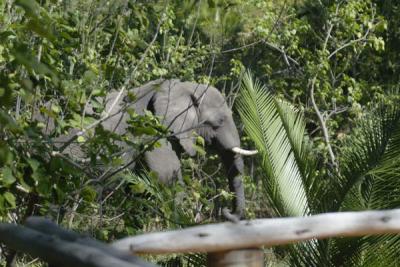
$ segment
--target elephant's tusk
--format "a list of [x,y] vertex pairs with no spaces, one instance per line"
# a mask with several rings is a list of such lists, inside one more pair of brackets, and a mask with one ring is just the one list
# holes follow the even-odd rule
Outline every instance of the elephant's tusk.
[[256,150],[246,150],[239,147],[233,147],[232,150],[235,153],[242,155],[249,156],[257,154],[259,152]]

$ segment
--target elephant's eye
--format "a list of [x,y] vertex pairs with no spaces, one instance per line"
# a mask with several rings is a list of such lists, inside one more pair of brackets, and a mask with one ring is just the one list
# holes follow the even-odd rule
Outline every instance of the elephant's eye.
[[225,119],[223,118],[218,118],[217,120],[209,121],[205,122],[205,124],[209,125],[214,129],[216,129],[222,126],[223,126]]

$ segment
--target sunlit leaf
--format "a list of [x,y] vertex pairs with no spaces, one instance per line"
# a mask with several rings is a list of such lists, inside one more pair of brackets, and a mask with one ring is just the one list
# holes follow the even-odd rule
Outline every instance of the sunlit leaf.
[[4,167],[3,167],[1,171],[1,175],[2,181],[5,186],[8,186],[12,184],[16,181],[16,179],[13,174],[11,168],[10,168],[6,166]]
[[11,193],[9,192],[5,192],[3,195],[4,198],[8,203],[11,207],[11,208],[15,208],[16,206],[16,200],[15,196]]

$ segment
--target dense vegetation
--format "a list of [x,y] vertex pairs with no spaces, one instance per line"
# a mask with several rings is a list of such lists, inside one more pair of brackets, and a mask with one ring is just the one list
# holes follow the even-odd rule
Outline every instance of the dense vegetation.
[[[22,223],[29,215],[45,215],[77,231],[87,232],[104,241],[153,230],[184,227],[195,224],[223,220],[220,209],[232,200],[217,156],[205,150],[204,140],[199,137],[196,158],[182,157],[185,185],[163,186],[151,172],[122,170],[111,176],[95,166],[96,157],[100,156],[102,163],[117,169],[121,162],[111,141],[121,138],[99,127],[94,128],[95,139],[76,139],[89,153],[92,165],[85,167],[67,158],[54,156],[51,138],[42,134],[45,124],[34,119],[34,111],[38,110],[51,116],[57,122],[53,137],[73,128],[85,128],[99,118],[81,115],[86,103],[90,100],[100,112],[104,109],[96,100],[112,90],[123,87],[132,88],[158,78],[173,78],[214,84],[226,95],[229,105],[233,107],[244,145],[248,147],[256,146],[261,152],[259,158],[246,158],[246,177],[247,217],[294,216],[334,211],[394,208],[399,205],[400,109],[398,92],[400,60],[400,4],[393,0],[302,1],[250,0],[178,0],[142,1],[72,0],[60,1],[2,0],[0,6],[0,215],[2,221]],[[380,238],[332,239],[274,249],[270,262],[290,266],[394,266],[399,260],[399,237],[385,236]],[[142,116],[131,114],[130,126],[137,139],[130,142],[138,152],[149,148],[142,136],[163,136],[168,132],[152,114]],[[166,265],[201,264],[202,256],[168,257],[153,259]],[[51,109],[43,104],[52,101]],[[25,256],[18,261],[30,261]]]

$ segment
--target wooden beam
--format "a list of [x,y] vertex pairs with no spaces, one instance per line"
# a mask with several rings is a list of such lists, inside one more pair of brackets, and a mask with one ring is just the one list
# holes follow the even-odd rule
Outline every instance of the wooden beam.
[[129,253],[121,251],[107,244],[94,239],[84,235],[68,230],[62,228],[50,220],[43,217],[31,216],[25,222],[25,226],[45,234],[62,239],[60,240],[71,242],[85,246],[94,248],[104,252],[106,254],[124,261],[146,267],[155,267],[155,265],[148,263],[144,261],[138,257]]
[[305,217],[260,219],[235,223],[226,223],[203,225],[180,230],[146,234],[120,239],[112,244],[116,248],[133,253],[150,253],[154,254],[171,253],[204,252],[213,252],[255,247],[281,245],[305,240],[347,236],[358,236],[396,233],[400,233],[400,209],[380,211],[346,212],[329,213]]
[[150,266],[150,264],[145,264],[128,262],[112,256],[97,248],[84,245],[78,243],[65,241],[55,236],[48,235],[32,229],[18,225],[4,223],[0,223],[0,242],[13,249],[19,251],[29,254],[34,257],[38,257],[50,263],[54,266],[65,267],[107,267],[111,266],[120,267],[139,267]]

